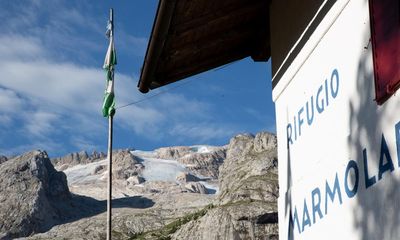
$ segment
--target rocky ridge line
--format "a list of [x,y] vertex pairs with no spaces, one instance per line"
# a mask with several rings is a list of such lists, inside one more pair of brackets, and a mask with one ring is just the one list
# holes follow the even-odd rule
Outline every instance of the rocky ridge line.
[[85,164],[104,159],[108,156],[105,153],[101,152],[93,151],[90,155],[85,151],[80,151],[82,152],[77,152],[68,154],[62,157],[55,158],[51,159],[52,163],[58,168],[61,170],[65,169],[65,168],[80,164]]
[[194,240],[223,239],[259,239],[278,240],[278,232],[277,202],[278,194],[277,155],[277,145],[276,136],[265,132],[261,132],[255,136],[248,134],[242,134],[231,139],[228,149],[226,159],[219,169],[220,173],[220,193],[212,208],[208,209],[206,213],[200,218],[190,221],[182,226],[178,227],[176,232],[172,236],[173,239],[190,239]]

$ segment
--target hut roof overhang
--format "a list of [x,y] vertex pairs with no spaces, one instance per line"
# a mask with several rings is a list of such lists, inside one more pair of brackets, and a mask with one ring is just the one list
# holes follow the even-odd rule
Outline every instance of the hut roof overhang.
[[159,3],[138,84],[139,90],[144,93],[148,91],[183,79],[191,76],[250,56],[255,61],[267,61],[270,56],[269,6],[270,0],[220,0],[216,1],[202,0],[160,0]]

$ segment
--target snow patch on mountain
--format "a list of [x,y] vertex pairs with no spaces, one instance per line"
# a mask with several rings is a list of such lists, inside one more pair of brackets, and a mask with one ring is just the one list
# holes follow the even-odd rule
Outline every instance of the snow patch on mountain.
[[[181,162],[176,159],[168,159],[160,158],[157,150],[153,151],[145,151],[135,150],[129,152],[133,155],[144,165],[144,168],[140,175],[145,179],[146,183],[159,181],[176,183],[177,184],[182,184],[177,181],[176,177],[183,172],[189,173],[201,179],[198,181],[207,188],[209,193],[213,194],[218,192],[218,181],[215,179],[201,175],[199,172],[191,171],[197,166],[188,162],[187,164]],[[104,160],[70,166],[63,170],[67,177],[69,186],[79,188],[83,186],[102,186],[106,183],[107,177],[107,159],[102,159]],[[188,146],[189,152],[184,157],[185,159],[195,154],[207,154],[214,151],[217,147],[202,145]],[[96,171],[100,168],[105,169],[102,171]],[[142,184],[137,184],[138,187],[143,186],[143,182]]]
[[143,172],[143,176],[146,180],[147,181],[170,181],[175,182],[176,180],[176,176],[181,172],[185,172],[186,170],[185,166],[181,164],[174,160],[169,160],[153,158],[142,158],[143,160],[142,164],[146,167],[145,168]]
[[103,180],[102,176],[107,172],[100,174],[95,175],[93,174],[97,166],[103,165],[107,165],[107,159],[95,162],[86,164],[79,164],[69,168],[65,169],[64,172],[67,176],[68,183],[71,185],[94,183]]
[[191,150],[194,152],[201,153],[208,153],[212,152],[212,148],[211,146],[201,145],[197,145],[195,146],[191,146]]
[[[136,151],[131,151],[131,153],[142,160],[142,164],[145,166],[144,170],[142,174],[146,181],[163,181],[176,182],[176,177],[182,172],[188,172],[194,175],[196,175],[188,170],[189,165],[181,164],[176,160],[164,159],[156,158],[158,152],[152,151],[146,151],[134,150]],[[218,190],[218,184],[212,182],[206,181],[210,179],[197,175],[197,176],[205,181],[200,181],[206,188],[212,190],[210,193],[216,193]],[[193,150],[193,152],[209,152],[209,147],[207,146],[200,145],[191,147]]]

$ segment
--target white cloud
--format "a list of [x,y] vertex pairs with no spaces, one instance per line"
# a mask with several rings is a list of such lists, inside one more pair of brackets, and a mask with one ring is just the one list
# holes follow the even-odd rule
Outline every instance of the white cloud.
[[[0,48],[0,55],[14,49],[18,54],[12,59],[0,59],[0,71],[4,77],[0,79],[0,86],[4,87],[2,97],[0,97],[0,105],[12,113],[12,117],[23,119],[23,128],[31,140],[38,137],[50,141],[51,136],[65,130],[73,145],[80,148],[95,146],[89,138],[94,138],[106,129],[104,120],[100,114],[105,81],[105,73],[101,69],[91,68],[68,62],[54,62],[46,58],[47,52],[40,46],[40,42],[35,39],[16,37],[0,38],[0,43],[6,44],[11,47],[7,50]],[[147,102],[121,109],[117,109],[116,124],[137,134],[150,139],[159,140],[166,136],[166,129],[173,129],[168,135],[183,138],[196,138],[201,141],[229,135],[229,131],[202,126],[193,128],[181,127],[182,122],[190,123],[194,119],[208,120],[213,108],[205,103],[189,99],[180,94],[166,93]],[[136,91],[135,80],[131,77],[117,73],[115,86],[117,107],[145,97]],[[26,51],[19,51],[14,42],[28,47]],[[10,122],[7,118],[3,117],[2,122]]]
[[1,58],[5,61],[11,61],[15,59],[22,60],[34,59],[38,56],[43,56],[43,52],[40,46],[40,40],[36,38],[32,37],[24,37],[16,35],[3,35],[0,39],[0,48]]
[[193,118],[197,117],[204,118],[208,118],[207,114],[210,114],[211,107],[208,103],[198,101],[194,99],[190,99],[180,94],[176,94],[166,93],[156,100],[158,105],[165,110],[167,108],[171,116],[176,119],[178,118],[182,119],[183,118]]
[[197,140],[200,142],[207,142],[211,140],[220,139],[228,139],[233,136],[236,131],[233,127],[216,125],[217,124],[205,123],[197,123],[194,122],[190,123],[186,123],[178,124],[171,129],[170,129],[168,133],[173,136],[179,136],[183,138],[183,139],[187,138]]
[[45,138],[56,130],[54,123],[58,120],[58,115],[53,113],[38,111],[30,114],[26,115],[26,123],[25,127],[31,137],[34,137]]
[[81,151],[81,150],[88,151],[89,153],[99,148],[100,147],[91,141],[83,137],[79,136],[73,136],[75,137],[71,137],[70,141],[73,146],[74,146]]
[[86,110],[93,108],[94,102],[93,103],[95,93],[100,99],[102,92],[104,75],[101,70],[80,67],[76,65],[68,63],[52,63],[42,60],[25,62],[19,61],[4,61],[0,62],[0,71],[2,71],[4,77],[0,79],[0,84],[5,87],[17,91],[25,96],[36,98],[46,102],[55,104],[70,109],[84,108]]
[[[262,111],[251,108],[245,108],[244,110],[246,114],[250,115],[251,116],[262,124],[267,124],[267,122],[274,122],[273,116],[270,115],[263,112]],[[272,125],[266,125],[264,128],[264,130],[269,132],[276,133],[276,128],[275,124],[270,124]]]
[[12,123],[15,117],[14,113],[22,111],[26,102],[21,97],[20,98],[16,92],[9,89],[5,89],[0,87],[0,125],[5,128],[10,126]]
[[251,116],[261,122],[267,122],[267,119],[271,117],[270,116],[262,112],[255,110],[257,109],[250,108],[246,108],[245,107],[244,112],[247,114]]
[[128,109],[117,111],[115,123],[116,121],[126,129],[131,131],[142,137],[149,139],[155,140],[159,140],[163,137],[162,128],[166,120],[164,114],[156,109],[150,108],[141,108],[136,106],[132,106]]
[[17,155],[28,151],[41,149],[39,150],[46,150],[48,154],[49,153],[50,157],[55,157],[53,153],[58,151],[63,148],[62,144],[49,140],[50,141],[44,140],[43,139],[39,141],[33,141],[29,143],[25,144],[23,144],[9,148],[0,148],[0,155],[11,156]]
[[80,4],[69,4],[68,1],[61,0],[43,1],[21,1],[17,0],[9,2],[5,2],[0,9],[0,27],[2,30],[2,36],[10,35],[14,36],[18,35],[24,38],[35,38],[40,40],[40,44],[46,49],[51,49],[46,54],[57,60],[68,61],[72,59],[76,62],[96,63],[96,59],[93,58],[93,53],[104,52],[105,41],[101,41],[104,35],[105,21],[99,21],[91,14],[85,14],[88,9],[84,12],[80,7]]
[[8,89],[0,88],[0,108],[2,113],[9,113],[11,112],[20,111],[24,103],[24,100],[18,96],[16,92]]
[[[63,8],[64,1],[44,2],[38,0],[22,6],[23,2],[13,4],[7,3],[7,7],[13,8],[13,15],[0,8],[0,26],[5,34],[0,35],[0,71],[3,75],[0,79],[0,122],[2,128],[15,124],[16,133],[26,141],[18,146],[8,148],[7,152],[28,150],[42,147],[51,151],[58,148],[63,149],[65,142],[79,149],[78,150],[97,147],[99,136],[103,136],[107,129],[107,121],[100,115],[106,74],[98,67],[91,67],[91,62],[86,60],[92,58],[94,52],[105,52],[104,46],[93,41],[88,36],[104,35],[105,21],[100,23],[88,15],[84,15],[78,8]],[[159,141],[171,138],[180,139],[181,144],[189,139],[199,142],[230,137],[234,132],[232,127],[215,124],[204,124],[212,121],[213,117],[217,112],[212,105],[183,95],[169,92],[145,102],[117,110],[115,121],[116,125],[140,136],[155,141]],[[155,94],[157,90],[144,96],[136,90],[137,77],[117,72],[115,86],[117,106],[121,106]],[[117,34],[123,53],[143,57],[148,39],[130,35],[122,29]],[[92,34],[77,34],[83,30],[89,30]],[[60,144],[54,141],[55,137],[62,139]],[[50,18],[43,23],[43,15]],[[51,12],[57,9],[57,13]]]
[[134,55],[136,56],[143,57],[145,54],[147,47],[147,45],[148,39],[144,37],[139,37],[131,35],[126,32],[122,30],[122,31],[116,33],[116,39],[118,39],[118,44],[124,51]]

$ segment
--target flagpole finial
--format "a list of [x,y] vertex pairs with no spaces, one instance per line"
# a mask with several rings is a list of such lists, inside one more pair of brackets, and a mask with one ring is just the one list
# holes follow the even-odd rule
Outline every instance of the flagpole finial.
[[113,12],[113,8],[110,8],[110,16],[109,20],[112,24],[114,19]]

